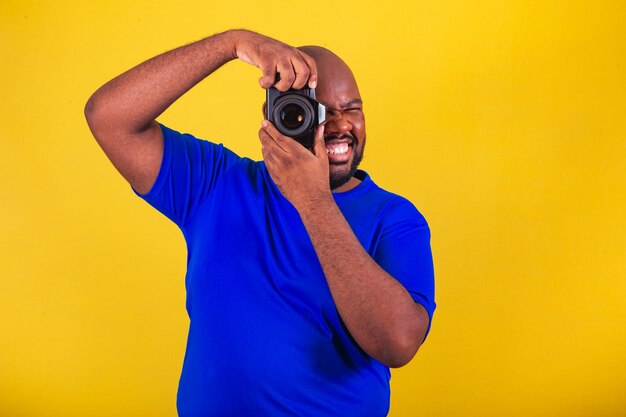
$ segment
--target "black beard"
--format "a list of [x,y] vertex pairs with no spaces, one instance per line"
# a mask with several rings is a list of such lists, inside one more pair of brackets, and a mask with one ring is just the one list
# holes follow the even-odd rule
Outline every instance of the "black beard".
[[363,145],[360,152],[357,152],[355,148],[353,148],[355,152],[352,162],[349,168],[345,170],[336,173],[330,176],[330,185],[331,191],[343,185],[349,181],[353,177],[356,172],[359,165],[363,158],[364,154],[365,142],[365,137],[363,140]]

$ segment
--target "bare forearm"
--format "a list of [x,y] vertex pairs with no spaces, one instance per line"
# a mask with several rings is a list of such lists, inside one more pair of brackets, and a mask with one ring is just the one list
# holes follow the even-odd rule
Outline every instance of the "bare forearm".
[[236,58],[235,42],[238,32],[225,32],[170,51],[155,57],[133,68],[110,81],[95,92],[87,104],[86,111],[90,125],[103,124],[105,129],[121,129],[130,133],[135,133],[143,130],[177,99],[199,82],[228,61]]
[[[236,58],[259,68],[264,75],[258,80],[262,88],[273,86],[283,91],[291,87],[300,88],[307,82],[314,89],[317,77],[315,60],[294,48],[281,42],[247,30],[231,30],[178,48],[155,57],[127,71],[104,85],[92,95],[85,108],[85,114],[92,133],[112,163],[134,188],[141,193],[149,192],[156,179],[161,165],[164,146],[162,132],[155,119],[175,101],[195,85],[227,62]],[[276,81],[276,71],[282,72],[280,81]]]
[[379,266],[363,248],[334,201],[329,185],[329,165],[324,138],[324,124],[317,128],[312,153],[292,139],[280,134],[270,122],[264,121],[259,134],[263,148],[264,160],[273,180],[283,194],[297,209],[309,235],[323,270],[338,312],[352,336],[362,349],[374,358],[391,367],[403,366],[414,356],[424,338],[429,321],[428,314],[422,306],[417,304],[403,286]]
[[403,366],[414,356],[424,337],[428,321],[427,315],[423,308],[415,303],[405,288],[378,265],[363,248],[330,195],[328,197],[298,209],[311,239],[325,274],[331,292],[339,313],[351,334],[357,342],[368,354],[391,367]]

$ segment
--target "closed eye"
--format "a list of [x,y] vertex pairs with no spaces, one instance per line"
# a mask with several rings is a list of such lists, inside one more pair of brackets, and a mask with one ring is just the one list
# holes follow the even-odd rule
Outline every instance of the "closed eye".
[[343,110],[343,112],[352,113],[357,113],[362,111],[362,109],[360,108],[350,108]]

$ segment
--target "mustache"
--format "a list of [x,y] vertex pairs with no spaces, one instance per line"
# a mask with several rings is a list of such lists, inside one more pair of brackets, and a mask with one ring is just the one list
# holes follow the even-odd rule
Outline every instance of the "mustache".
[[354,138],[353,135],[347,133],[345,134],[331,133],[329,134],[324,136],[325,141],[328,141],[336,139],[349,139],[354,142]]

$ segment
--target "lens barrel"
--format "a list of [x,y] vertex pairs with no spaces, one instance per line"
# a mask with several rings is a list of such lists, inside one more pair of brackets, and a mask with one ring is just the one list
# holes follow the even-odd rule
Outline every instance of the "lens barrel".
[[314,109],[310,101],[306,98],[297,94],[284,94],[277,99],[274,105],[273,113],[272,117],[278,130],[283,134],[287,136],[294,137],[299,135],[311,129],[314,125]]
[[299,89],[292,89],[282,92],[273,87],[266,89],[266,116],[269,121],[273,123],[280,133],[293,139],[301,144],[308,149],[312,149],[315,135],[316,127],[325,121],[326,110],[325,106],[316,100],[314,89],[305,88]]
[[296,104],[290,103],[282,108],[279,119],[283,126],[284,126],[288,129],[294,130],[299,128],[303,124],[305,116],[305,112],[303,108]]

